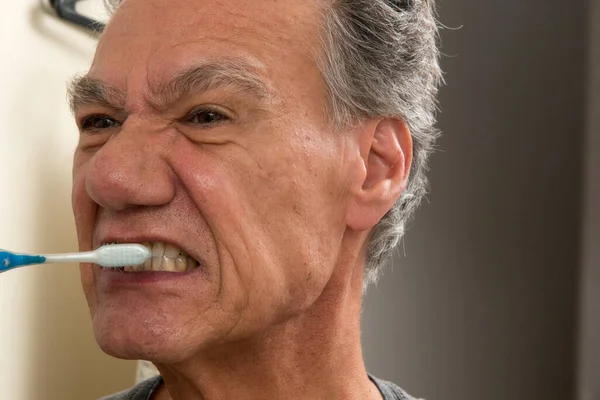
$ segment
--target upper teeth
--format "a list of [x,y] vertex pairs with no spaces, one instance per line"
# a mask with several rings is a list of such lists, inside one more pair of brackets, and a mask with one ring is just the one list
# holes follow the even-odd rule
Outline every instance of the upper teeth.
[[174,245],[162,242],[143,242],[141,244],[148,248],[152,253],[152,257],[145,262],[144,264],[135,266],[128,266],[123,268],[124,271],[155,271],[178,272],[188,271],[197,267],[197,262],[183,251]]

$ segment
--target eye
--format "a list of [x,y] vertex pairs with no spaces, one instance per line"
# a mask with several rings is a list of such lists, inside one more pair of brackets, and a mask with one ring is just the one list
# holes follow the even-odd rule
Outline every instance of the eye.
[[112,118],[108,116],[104,115],[93,115],[87,117],[82,120],[81,125],[81,130],[87,130],[96,131],[108,129],[113,128],[119,125],[119,122]]
[[212,109],[197,109],[190,112],[184,121],[190,124],[205,125],[214,125],[220,122],[229,120],[229,118],[222,113],[216,110]]

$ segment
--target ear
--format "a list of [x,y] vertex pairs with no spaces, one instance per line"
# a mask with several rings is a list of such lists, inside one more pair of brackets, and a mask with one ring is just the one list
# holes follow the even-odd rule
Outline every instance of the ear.
[[404,121],[390,118],[372,121],[362,127],[358,134],[362,173],[358,174],[349,191],[350,197],[346,215],[346,222],[349,227],[355,230],[364,231],[373,228],[392,207],[396,202],[407,185],[412,159],[412,139],[408,127]]

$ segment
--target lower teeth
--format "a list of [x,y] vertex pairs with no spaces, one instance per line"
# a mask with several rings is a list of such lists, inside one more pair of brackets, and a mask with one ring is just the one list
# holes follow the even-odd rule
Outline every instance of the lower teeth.
[[111,268],[110,269],[122,272],[174,272],[172,273],[180,272],[184,272],[189,271],[198,267],[200,265],[196,262],[188,259],[184,262],[172,263],[162,263],[155,268],[152,264],[152,258],[149,265],[143,264],[145,265],[130,266]]

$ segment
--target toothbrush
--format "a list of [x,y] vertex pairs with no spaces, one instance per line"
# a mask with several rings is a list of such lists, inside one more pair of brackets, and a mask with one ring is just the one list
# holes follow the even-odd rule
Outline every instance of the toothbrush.
[[85,262],[94,263],[106,268],[115,268],[142,264],[151,257],[151,253],[145,246],[138,244],[114,244],[102,246],[94,251],[74,253],[58,254],[40,255],[20,254],[6,251],[0,249],[0,273],[20,267],[30,265],[50,263],[78,263]]

